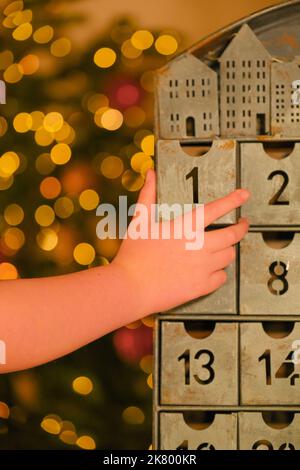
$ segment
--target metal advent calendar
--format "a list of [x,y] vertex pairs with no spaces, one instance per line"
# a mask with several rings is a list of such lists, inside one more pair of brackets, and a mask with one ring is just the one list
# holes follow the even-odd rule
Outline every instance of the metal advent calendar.
[[239,245],[236,260],[228,269],[228,280],[218,291],[156,316],[155,328],[154,423],[154,449],[235,449],[281,449],[287,450],[300,449],[300,365],[295,361],[294,348],[300,338],[300,103],[298,92],[300,85],[300,1],[291,1],[254,14],[208,37],[170,61],[157,72],[155,122],[158,193],[158,203],[205,203],[220,197],[239,187],[249,188],[253,196],[244,207],[217,220],[216,227],[235,223],[241,214],[250,219],[250,231]]

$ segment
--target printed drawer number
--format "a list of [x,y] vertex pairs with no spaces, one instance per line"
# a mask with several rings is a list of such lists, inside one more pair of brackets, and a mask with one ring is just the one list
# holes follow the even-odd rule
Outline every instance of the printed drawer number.
[[[271,276],[268,282],[268,287],[270,292],[274,295],[281,295],[285,294],[288,290],[288,282],[286,278],[288,271],[287,265],[284,262],[280,261],[274,261],[269,267],[269,272]],[[280,281],[282,284],[282,288],[278,290],[274,288],[274,281]],[[278,267],[281,267],[281,273],[275,272],[276,268],[278,272]]]
[[[203,385],[207,385],[213,382],[215,376],[215,372],[212,366],[215,360],[214,355],[212,352],[206,349],[201,349],[195,354],[194,359],[199,360],[201,359],[205,361],[201,366],[201,368],[207,370],[208,376],[206,379],[200,378],[198,374],[194,374],[193,377],[199,384]],[[190,362],[190,349],[186,349],[183,354],[178,357],[178,361],[184,361],[185,381],[185,385],[190,385],[191,377]]]
[[[276,450],[271,442],[267,440],[260,440],[256,442],[255,442],[252,447],[252,450]],[[295,450],[295,448],[293,444],[291,443],[283,443],[279,446],[278,450]]]
[[[293,362],[294,352],[295,351],[291,351],[287,356],[285,360],[278,369],[275,374],[275,379],[285,379],[289,378],[290,381],[290,385],[294,386],[296,384],[296,380],[300,378],[300,374],[295,373],[295,363]],[[272,364],[271,351],[272,350],[268,349],[259,357],[258,361],[261,362],[265,361],[266,385],[272,385]]]
[[286,172],[285,172],[281,170],[275,170],[268,176],[268,180],[272,180],[275,176],[279,175],[283,178],[283,182],[281,187],[280,188],[270,200],[268,205],[289,205],[289,201],[282,200],[278,200],[283,193],[289,182],[289,177]]
[[[215,447],[211,444],[207,442],[203,443],[201,443],[197,448],[196,450],[215,450]],[[187,450],[189,449],[188,445],[188,441],[186,440],[185,440],[175,449],[178,450]]]
[[186,180],[192,178],[193,196],[193,202],[194,204],[198,204],[199,202],[199,171],[198,167],[194,167],[186,176]]

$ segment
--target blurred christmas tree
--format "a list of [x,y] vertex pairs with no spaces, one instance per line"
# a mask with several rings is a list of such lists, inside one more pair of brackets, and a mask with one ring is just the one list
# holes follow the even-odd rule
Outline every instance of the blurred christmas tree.
[[[117,20],[94,45],[83,52],[75,50],[64,28],[84,19],[63,14],[60,1],[34,0],[10,2],[0,0],[1,13],[0,36],[0,77],[7,83],[7,104],[0,107],[0,279],[45,276],[69,272],[111,262],[119,246],[119,241],[97,239],[95,210],[100,201],[116,203],[119,195],[126,194],[134,203],[143,184],[146,170],[153,166],[154,140],[152,132],[153,110],[153,70],[163,65],[178,50],[179,38],[175,31],[152,32],[140,29],[132,19]],[[0,449],[74,448],[101,449],[146,449],[151,443],[152,334],[152,319],[148,318],[120,330],[60,360],[31,370],[0,377]]]

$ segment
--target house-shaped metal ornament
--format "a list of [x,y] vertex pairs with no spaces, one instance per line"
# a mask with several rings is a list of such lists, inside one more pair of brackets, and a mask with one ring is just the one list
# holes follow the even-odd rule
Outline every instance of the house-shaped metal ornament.
[[300,154],[300,0],[295,0],[258,12],[204,39],[167,63],[156,75],[155,112],[157,203],[205,204],[241,187],[247,187],[251,192],[251,198],[243,207],[215,221],[207,230],[234,224],[240,216],[248,216],[250,224],[249,232],[236,248],[236,261],[226,268],[228,281],[219,290],[157,315],[155,322],[155,352],[153,414],[153,449],[170,450],[287,450],[300,449],[299,429],[300,417]]

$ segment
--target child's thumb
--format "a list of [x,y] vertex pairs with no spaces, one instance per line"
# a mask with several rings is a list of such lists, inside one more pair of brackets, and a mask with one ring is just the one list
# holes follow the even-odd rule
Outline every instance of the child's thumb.
[[141,190],[137,202],[146,206],[150,211],[151,205],[156,203],[156,175],[154,170],[153,169],[149,169],[146,174],[146,177],[144,185]]

